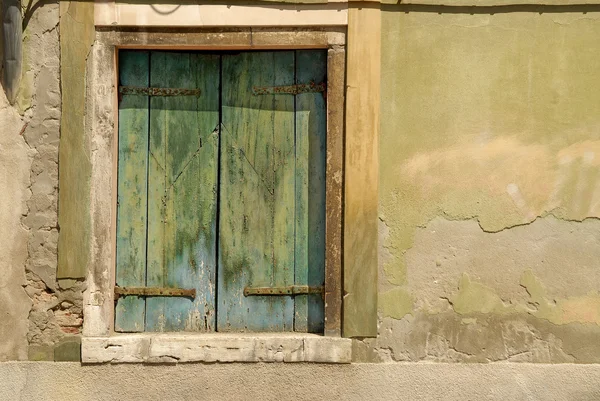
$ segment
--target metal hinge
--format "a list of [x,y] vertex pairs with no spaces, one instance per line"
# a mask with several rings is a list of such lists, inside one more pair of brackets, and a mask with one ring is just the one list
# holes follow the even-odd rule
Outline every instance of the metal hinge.
[[289,296],[311,294],[323,294],[324,290],[322,286],[315,287],[304,285],[291,285],[293,286],[271,287],[244,287],[244,296]]
[[295,95],[305,93],[326,92],[327,87],[326,83],[322,83],[318,84],[313,82],[306,84],[301,84],[282,86],[254,86],[252,90],[253,94],[254,95],[281,94],[291,94]]
[[135,296],[158,297],[185,297],[194,299],[196,296],[196,289],[169,288],[155,287],[123,287],[115,286],[114,291],[114,298],[116,300],[123,296]]
[[124,86],[119,86],[119,95],[134,95],[157,96],[198,96],[202,93],[200,89],[174,88],[145,87]]

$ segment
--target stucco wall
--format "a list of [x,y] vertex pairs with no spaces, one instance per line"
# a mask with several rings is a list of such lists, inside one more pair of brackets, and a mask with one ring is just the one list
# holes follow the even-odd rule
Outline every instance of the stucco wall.
[[0,96],[0,231],[3,244],[0,254],[0,337],[0,360],[45,360],[62,359],[65,354],[78,355],[78,335],[82,322],[82,293],[83,283],[72,280],[56,280],[58,231],[57,214],[58,180],[58,156],[61,110],[59,39],[59,2],[46,2],[40,7],[23,1],[24,24],[22,77],[14,105],[9,104],[2,90]]
[[424,363],[325,365],[303,364],[190,364],[151,366],[137,365],[103,365],[83,366],[73,363],[29,363],[0,363],[0,398],[14,401],[45,400],[166,400],[282,400],[286,399],[301,400],[412,400],[477,401],[481,400],[502,401],[526,401],[545,400],[594,401],[600,399],[600,365],[484,364],[442,364]]
[[3,245],[0,249],[0,323],[0,360],[27,358],[27,341],[26,336],[28,327],[27,318],[31,304],[30,300],[23,288],[26,282],[25,273],[25,264],[27,253],[27,242],[28,234],[26,228],[21,225],[21,217],[26,211],[27,192],[30,184],[29,171],[30,162],[28,154],[28,147],[20,133],[20,129],[24,124],[23,119],[16,108],[10,106],[3,91],[0,95],[0,151],[3,155],[0,159],[0,203],[0,235]]
[[380,141],[380,256],[379,339],[355,343],[355,359],[374,361],[475,361],[600,362],[600,245],[600,112],[600,69],[600,14],[530,12],[470,13],[406,12],[400,7],[386,7],[382,14],[382,125]]
[[[429,8],[415,11],[402,6],[385,5],[382,12],[381,123],[379,170],[379,338],[354,341],[354,360],[376,362],[411,361],[476,362],[496,361],[600,363],[600,220],[600,91],[596,90],[600,79],[600,13],[592,7],[585,14],[541,7],[535,10],[457,10]],[[64,197],[63,222],[71,227],[70,236],[88,244],[84,231],[90,230],[88,152],[93,153],[83,133],[85,62],[93,42],[89,3],[48,2],[30,13],[25,31],[23,77],[15,106],[0,93],[0,233],[4,245],[0,250],[0,360],[78,359],[84,282],[77,278],[85,271],[91,246],[67,247],[63,279],[57,279],[57,217],[59,133],[62,129],[61,158],[78,158],[62,176],[80,184]],[[61,122],[61,95],[70,100],[70,126]],[[60,15],[65,41],[72,45],[60,47],[59,26]],[[73,69],[63,72],[61,82],[61,62]],[[81,43],[68,39],[81,36]],[[79,97],[64,94],[70,90]]]

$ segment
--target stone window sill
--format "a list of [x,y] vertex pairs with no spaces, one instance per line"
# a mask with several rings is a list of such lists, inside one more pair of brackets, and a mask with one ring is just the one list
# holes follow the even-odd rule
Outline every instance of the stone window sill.
[[209,334],[171,333],[145,333],[141,334],[116,334],[109,337],[82,337],[82,363],[167,363],[190,362],[305,362],[328,363],[351,363],[351,340],[346,338],[328,337],[313,334],[297,333],[213,333]]

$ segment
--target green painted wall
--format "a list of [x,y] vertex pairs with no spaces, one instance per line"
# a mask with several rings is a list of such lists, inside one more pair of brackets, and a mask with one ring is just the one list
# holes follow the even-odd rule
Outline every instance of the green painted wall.
[[600,185],[600,14],[591,9],[587,13],[525,12],[471,13],[407,12],[402,7],[386,6],[382,14],[381,130],[380,145],[380,301],[380,339],[357,344],[357,358],[371,360],[450,360],[469,361],[516,360],[542,362],[600,362],[600,298],[599,291]]

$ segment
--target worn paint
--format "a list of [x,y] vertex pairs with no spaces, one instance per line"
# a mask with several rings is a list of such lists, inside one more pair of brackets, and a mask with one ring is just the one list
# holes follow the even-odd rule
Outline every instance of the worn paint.
[[0,313],[3,317],[0,322],[0,361],[13,360],[26,360],[28,356],[28,348],[27,333],[32,330],[28,318],[32,306],[32,302],[25,290],[27,284],[25,270],[26,261],[28,254],[28,231],[20,219],[27,213],[26,200],[28,196],[31,180],[29,171],[31,162],[27,153],[31,150],[19,132],[23,124],[18,112],[10,106],[4,94],[0,92],[0,147],[2,154],[0,165],[0,184],[4,190],[0,192],[0,224],[0,235],[4,238],[2,249],[0,249],[0,263],[4,266],[0,280]]
[[380,309],[385,317],[390,317],[396,319],[400,319],[407,315],[412,313],[413,309],[414,299],[404,288],[395,288],[388,291],[380,293],[378,301]]
[[294,83],[295,52],[264,52],[223,55],[222,67],[223,99],[221,147],[219,268],[219,282],[218,331],[293,331],[294,300],[290,297],[243,297],[244,286],[286,286],[294,283],[294,178],[295,164],[294,141],[294,98],[286,95],[252,96],[253,86],[290,85]]
[[[580,74],[575,65],[596,65],[598,56],[594,51],[576,52],[576,48],[591,49],[595,15],[589,20],[578,20],[576,15],[499,14],[492,17],[479,15],[439,16],[435,14],[410,14],[386,12],[383,17],[386,32],[401,32],[401,35],[383,35],[383,45],[387,50],[382,66],[387,83],[383,94],[384,114],[404,117],[388,118],[383,124],[382,166],[381,216],[391,228],[386,246],[396,251],[385,269],[388,279],[395,284],[404,284],[406,275],[403,253],[412,246],[414,230],[439,214],[454,219],[476,218],[485,231],[496,231],[528,222],[547,213],[578,220],[599,214],[594,185],[597,132],[594,128],[598,123],[589,108],[599,103],[599,97],[589,89],[595,80],[591,72]],[[509,41],[503,33],[511,25],[516,28]],[[402,43],[408,44],[409,52],[394,52]],[[538,34],[531,36],[525,26],[536,26]],[[400,102],[400,92],[412,102]],[[434,95],[442,88],[447,95],[443,97]],[[432,38],[439,38],[447,45],[441,46]],[[399,64],[407,68],[401,73],[396,69]],[[538,47],[542,35],[546,44]]]
[[[451,221],[436,219],[425,227],[417,230],[414,247],[406,253],[409,270],[407,290],[418,296],[415,306],[429,314],[445,313],[450,309],[463,316],[475,314],[516,315],[528,314],[551,322],[556,325],[575,323],[599,325],[597,262],[598,246],[597,235],[597,223],[594,218],[581,222],[565,222],[550,216],[532,223],[496,233],[485,233],[476,221]],[[393,304],[387,304],[382,310],[404,311],[404,307],[398,301]],[[568,276],[563,273],[566,265],[570,269]],[[570,249],[578,249],[577,254],[570,254]]]
[[[163,87],[173,83],[194,92],[205,91],[207,96],[200,98],[186,97],[187,92],[165,98],[150,97],[156,95],[157,91],[124,93],[120,105],[119,170],[117,256],[117,284],[123,286],[191,287],[195,296],[188,299],[139,298],[134,296],[120,298],[117,305],[116,329],[120,331],[170,331],[174,330],[205,331],[214,330],[215,237],[216,221],[216,147],[218,138],[213,129],[218,123],[218,79],[219,57],[157,52],[121,52],[121,82],[127,86],[158,85]],[[212,72],[214,79],[207,79]]]
[[346,115],[344,201],[344,274],[343,335],[348,337],[359,336],[377,336],[377,239],[379,136],[380,114],[381,16],[379,6],[369,7],[352,6],[349,11],[348,40],[348,60],[346,94]]
[[384,318],[380,323],[380,334],[377,339],[356,341],[354,356],[355,361],[385,362],[402,361],[473,362],[486,362],[503,361],[549,363],[593,363],[600,355],[597,339],[600,334],[600,328],[593,324],[570,323],[558,326],[544,319],[540,319],[526,314],[485,314],[473,313],[467,318],[452,311],[441,313],[431,314],[416,312],[401,319]]
[[328,49],[327,60],[328,69],[327,74],[328,89],[327,98],[327,132],[326,155],[326,194],[325,253],[325,292],[324,296],[325,312],[325,326],[324,335],[329,336],[341,336],[342,295],[342,227],[343,205],[343,170],[344,112],[345,62],[346,56],[344,47],[337,45]]
[[458,292],[448,300],[457,314],[481,313],[502,313],[508,310],[501,299],[493,290],[486,286],[476,282],[472,282],[469,276],[465,273],[461,278],[458,285]]
[[[431,12],[401,12],[401,7],[385,7],[382,16],[382,124],[380,166],[380,258],[382,278],[380,285],[380,339],[359,347],[365,358],[392,360],[588,362],[595,360],[599,317],[597,268],[599,216],[598,185],[599,120],[594,110],[600,107],[598,92],[592,89],[597,79],[594,67],[599,61],[596,41],[598,14],[544,13],[450,14]],[[414,301],[408,314],[404,297],[385,303],[385,294],[410,294]],[[577,351],[580,345],[590,353]]]
[[90,182],[91,170],[89,138],[85,135],[84,122],[86,60],[94,40],[94,4],[89,2],[78,2],[60,1],[60,17],[61,88],[62,104],[59,176],[59,222],[60,230],[57,277],[62,278],[84,278],[87,272],[89,258],[91,222],[90,209]]
[[[247,85],[267,80],[323,79],[326,72],[325,51],[243,53],[239,55],[213,55],[178,53],[122,51],[121,83],[126,87],[142,88],[145,80],[148,90],[124,91],[121,103],[117,263],[117,284],[139,288],[118,299],[116,326],[118,331],[209,331],[294,329],[298,331],[323,332],[323,300],[314,290],[324,283],[325,113],[324,96],[310,94],[273,103],[273,95],[259,99],[236,87],[237,77],[247,64],[264,67],[270,63],[273,67],[262,79],[254,67],[245,72]],[[220,248],[224,258],[217,278],[214,265],[216,255],[217,165],[216,152],[220,145],[223,159],[221,166],[221,201]],[[254,117],[242,109],[240,114],[226,112],[233,102],[232,95],[243,102],[254,101]],[[156,291],[175,295],[195,284],[195,299],[161,298]],[[265,209],[256,210],[256,183],[245,176],[256,177],[264,189]],[[245,298],[262,294],[273,295],[280,286],[291,289],[293,296]],[[160,96],[161,92],[152,88],[185,88],[181,96]],[[185,95],[195,87],[203,94],[195,99]],[[248,206],[246,212],[231,218],[242,205]],[[228,249],[234,249],[239,260],[229,258]],[[255,134],[253,121],[257,118],[261,131]],[[222,101],[219,84],[222,79],[225,83]],[[216,282],[220,285],[218,293],[219,308],[214,307],[217,299]],[[243,282],[236,273],[247,271]],[[236,311],[237,302],[244,302],[246,306]],[[262,252],[263,261],[256,259],[257,250]],[[234,241],[239,233],[245,237],[241,242]],[[276,322],[287,315],[282,327]],[[131,74],[137,70],[148,71],[144,74]],[[225,110],[220,118],[221,101]],[[263,249],[255,248],[263,240]]]
[[[325,81],[327,73],[327,52],[319,50],[302,50],[295,53],[295,76],[299,92],[295,98],[295,240],[295,268],[294,279],[296,284],[320,287],[324,286],[325,272],[325,247],[326,179],[325,175],[326,161],[326,136],[327,128],[325,96],[319,93],[318,89],[325,90],[325,83],[319,89],[317,85],[302,83]],[[307,295],[295,297],[294,331],[304,331],[322,333],[324,329],[324,305],[322,295]],[[299,89],[308,87],[312,91],[306,92]]]
[[[252,93],[255,87],[288,87],[295,82],[308,82],[325,77],[326,65],[324,51],[251,52],[223,56],[223,108],[221,145],[219,275],[218,331],[323,331],[323,300],[319,295],[303,295],[293,289],[320,287],[324,283],[325,155],[325,104],[322,94],[300,94],[295,98],[283,93],[261,93],[259,97]],[[287,292],[294,296],[263,296],[278,292]]]
[[148,249],[146,282],[148,286],[196,288],[196,299],[166,298],[146,299],[146,331],[215,331],[216,241],[216,189],[218,136],[214,134],[219,122],[219,55],[211,55],[151,52],[150,86],[163,87],[197,89],[204,95],[198,96],[150,97],[150,128],[148,200]]
[[[116,285],[124,287],[129,286],[141,287],[146,285],[147,229],[148,147],[149,118],[148,96],[124,94],[119,105],[118,179],[117,198],[116,270]],[[115,331],[137,332],[144,331],[145,323],[146,304],[144,298],[131,296],[118,300],[115,309]],[[119,81],[125,85],[148,85],[150,79],[149,72],[150,52],[123,52],[120,56]]]
[[546,290],[543,285],[533,274],[531,270],[526,270],[521,279],[521,284],[527,291],[531,298],[529,302],[530,307],[528,313],[541,319],[547,320],[555,324],[582,323],[593,323],[600,326],[600,295],[598,291],[592,292],[585,296],[571,297],[564,299],[548,299]]

